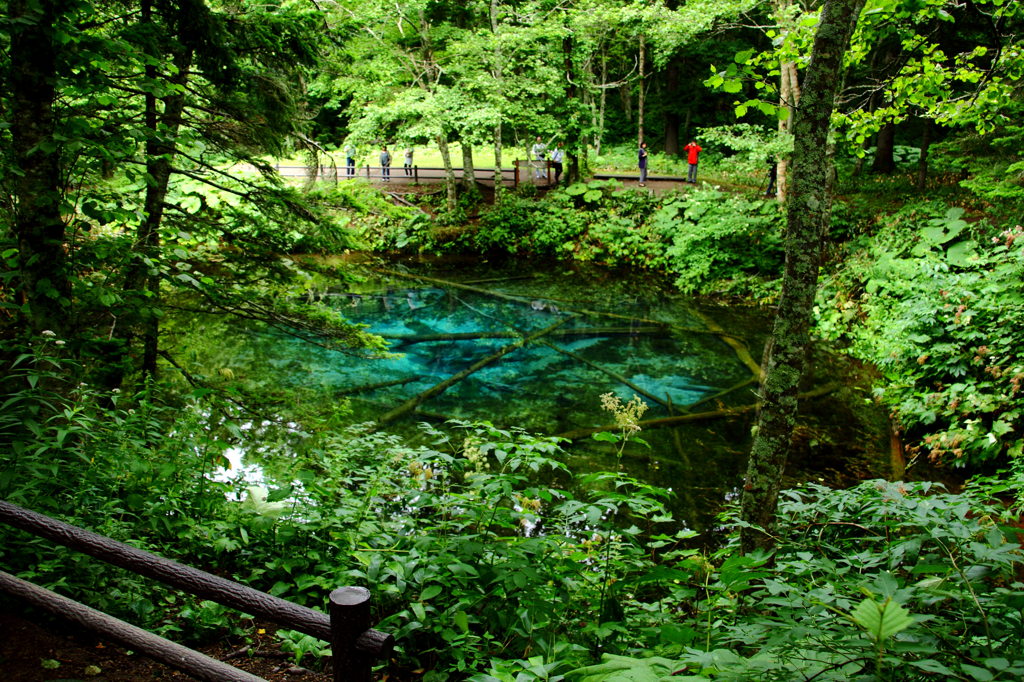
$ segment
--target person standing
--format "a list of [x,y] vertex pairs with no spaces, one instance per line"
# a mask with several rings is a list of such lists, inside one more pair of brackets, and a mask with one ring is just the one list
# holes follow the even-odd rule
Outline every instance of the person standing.
[[545,162],[546,154],[546,146],[542,140],[541,136],[537,136],[534,144],[531,148],[531,155],[534,161],[535,167],[535,178],[543,178],[546,174]]
[[383,182],[390,182],[390,170],[391,156],[385,144],[382,148],[379,157]]
[[558,185],[560,176],[563,170],[564,154],[563,143],[559,141],[553,153],[551,158],[554,169],[554,181],[555,185]]
[[777,178],[777,162],[774,156],[769,156],[766,161],[769,167],[767,187],[765,191],[765,196],[767,197],[774,196],[777,192],[776,188]]
[[648,157],[647,142],[641,142],[638,152],[639,182],[639,186],[644,187],[646,182],[648,166]]
[[346,159],[346,170],[348,176],[354,176],[355,172],[355,159],[357,152],[355,145],[350,142],[345,145],[344,152]]
[[703,149],[694,141],[690,141],[683,149],[688,153],[688,171],[687,182],[695,184],[696,182],[699,154]]
[[412,176],[412,171],[414,150],[412,146],[405,148],[404,155],[404,170],[406,176]]

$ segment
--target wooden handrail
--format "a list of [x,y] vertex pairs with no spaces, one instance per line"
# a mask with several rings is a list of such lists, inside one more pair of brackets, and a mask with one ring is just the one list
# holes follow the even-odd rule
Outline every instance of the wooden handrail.
[[[337,662],[345,661],[367,672],[360,678],[335,664],[335,680],[369,681],[369,661],[389,656],[394,646],[393,635],[369,629],[369,592],[363,588],[339,588],[330,594],[331,615],[307,608],[192,567],[159,556],[4,501],[0,499],[0,521],[17,528],[150,578],[158,580],[183,591],[266,619],[342,647],[334,651]],[[347,607],[358,610],[361,615],[346,614]],[[347,633],[344,638],[339,638],[338,631]]]

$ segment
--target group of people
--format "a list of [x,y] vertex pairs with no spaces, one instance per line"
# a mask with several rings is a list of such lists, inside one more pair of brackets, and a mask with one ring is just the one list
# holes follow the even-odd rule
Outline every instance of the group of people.
[[[695,141],[692,140],[682,148],[687,153],[688,171],[686,182],[696,185],[697,171],[699,160],[699,155],[702,149]],[[639,186],[644,187],[647,179],[648,163],[648,150],[646,142],[641,142],[638,151]]]
[[[537,136],[534,145],[531,147],[530,154],[534,162],[534,168],[535,178],[540,179],[546,178],[547,174],[546,166],[547,154],[547,144],[544,143],[541,136]],[[561,175],[563,171],[564,157],[564,143],[559,141],[551,154],[551,162],[554,173],[554,184],[558,184]]]
[[[535,179],[543,179],[547,177],[547,168],[548,146],[543,140],[539,134],[529,152],[533,161]],[[699,155],[703,149],[692,139],[682,150],[687,153],[688,170],[686,182],[696,184]],[[559,141],[551,153],[550,161],[554,172],[554,184],[558,184],[562,173],[565,155],[563,142]],[[648,170],[648,147],[646,142],[641,142],[638,151],[639,183],[641,187],[646,185]],[[379,155],[382,181],[389,182],[392,157],[386,145],[382,145]],[[347,176],[354,176],[357,153],[355,145],[349,142],[344,149],[346,160]],[[404,171],[406,176],[412,176],[414,150],[411,146],[404,149]]]
[[[390,182],[390,168],[392,160],[392,156],[386,145],[382,145],[379,155],[379,161],[381,169],[382,182]],[[354,144],[349,143],[344,147],[344,152],[346,159],[347,176],[355,176],[355,171],[356,159],[358,152]],[[410,146],[404,150],[404,172],[406,176],[413,176],[413,166],[414,148]]]

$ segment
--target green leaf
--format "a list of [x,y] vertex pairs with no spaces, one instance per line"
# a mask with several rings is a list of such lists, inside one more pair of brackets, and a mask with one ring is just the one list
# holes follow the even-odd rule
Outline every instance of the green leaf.
[[420,596],[420,600],[425,602],[431,599],[441,593],[444,587],[438,584],[433,584],[426,587],[422,592]]
[[872,597],[868,597],[857,606],[851,613],[852,620],[866,630],[870,638],[877,643],[881,643],[910,626],[915,622],[908,611],[890,598],[881,603],[876,602]]
[[612,433],[608,432],[599,432],[592,435],[592,439],[598,441],[606,442],[615,443],[619,442],[620,438],[617,434]]

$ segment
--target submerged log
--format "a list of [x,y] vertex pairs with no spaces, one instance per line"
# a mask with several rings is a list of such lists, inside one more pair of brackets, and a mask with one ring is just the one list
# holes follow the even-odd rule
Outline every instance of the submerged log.
[[[690,422],[738,416],[752,412],[760,407],[760,402],[752,404],[704,412],[687,414],[643,421],[638,423],[642,430],[671,427]],[[613,424],[596,427],[576,429],[556,436],[569,440],[578,440],[599,432],[615,432],[620,428]],[[817,389],[799,394],[797,400],[806,400],[816,398],[832,392],[839,388],[839,384],[831,383]]]
[[522,338],[514,343],[504,346],[498,351],[478,361],[466,369],[461,371],[445,380],[420,393],[378,419],[378,424],[383,425],[396,420],[415,409],[421,403],[433,397],[442,393],[455,384],[481,369],[495,362],[508,354],[545,335],[550,333],[570,320],[571,316],[559,320],[546,328]]
[[[521,333],[510,331],[487,331],[425,334],[376,334],[382,338],[399,342],[398,345],[410,344],[424,342],[473,340],[480,339],[507,338],[521,337]],[[552,336],[564,337],[569,336],[595,336],[642,335],[664,334],[667,330],[663,327],[589,327],[587,328],[558,330],[551,333]]]
[[[700,334],[709,334],[721,337],[725,339],[740,339],[737,335],[725,331],[717,325],[713,328],[699,328],[676,325],[667,322],[603,311],[563,307],[560,312],[565,312],[596,317],[604,317],[622,320],[642,325]],[[518,303],[529,303],[529,297],[504,293],[449,280],[397,271],[385,268],[370,268],[381,274],[427,282],[472,292]],[[739,342],[740,346],[745,348],[744,344]]]
[[723,342],[732,347],[738,358],[751,371],[752,375],[760,380],[762,370],[759,364],[753,359],[747,346],[736,336],[721,334],[722,329],[717,322],[702,312],[694,308],[690,308],[689,311],[706,325],[710,331],[718,333],[722,336]]
[[637,393],[667,408],[669,406],[666,401],[652,394],[635,384],[625,377],[607,368],[601,366],[574,352],[559,347],[545,340],[540,342],[552,349],[607,375],[631,389]]
[[402,385],[419,380],[422,376],[416,375],[416,376],[376,383],[362,385],[338,391],[335,395],[340,396],[345,396],[395,386]]

